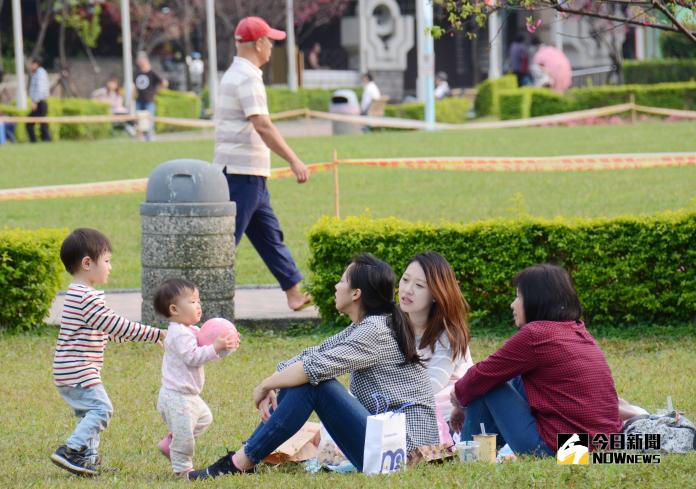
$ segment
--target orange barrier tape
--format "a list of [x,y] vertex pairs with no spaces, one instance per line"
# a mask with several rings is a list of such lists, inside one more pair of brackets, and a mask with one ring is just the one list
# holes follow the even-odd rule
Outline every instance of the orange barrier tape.
[[[47,199],[93,196],[127,194],[145,192],[147,185],[147,178],[136,179],[77,184],[73,184],[50,186],[17,188],[13,189],[0,189],[0,202],[7,201]],[[276,168],[271,170],[271,179],[294,178],[291,168]],[[314,173],[331,169],[335,163],[318,163],[307,165],[309,172]]]
[[356,159],[339,161],[341,165],[399,168],[433,170],[464,171],[488,171],[492,172],[509,171],[519,172],[621,169],[635,169],[661,167],[688,166],[696,165],[696,153],[657,153],[655,154],[626,154],[586,155],[547,157],[523,157],[517,158],[483,157],[475,157],[463,159],[443,158],[365,160]]
[[[632,110],[653,115],[670,116],[692,119],[696,117],[696,111],[680,110],[642,106],[630,103],[611,106],[523,119],[457,124],[435,123],[432,127],[420,120],[339,114],[310,110],[305,108],[270,114],[272,120],[306,117],[366,126],[417,130],[430,128],[440,130],[485,129],[528,127],[569,122],[595,117],[604,117],[627,112]],[[62,116],[36,117],[20,116],[16,117],[0,116],[0,122],[23,123],[30,122],[61,123],[66,124],[124,122],[137,120],[137,116],[125,115],[95,115],[93,116]],[[214,128],[214,121],[206,119],[191,119],[155,116],[155,122],[183,127],[206,128]]]
[[[310,174],[330,170],[336,165],[343,166],[358,166],[428,170],[482,172],[533,172],[556,171],[587,171],[689,166],[696,166],[696,153],[656,153],[654,154],[623,154],[583,155],[544,157],[523,157],[517,158],[499,157],[439,158],[354,159],[342,160],[335,162],[311,164],[307,166]],[[135,193],[146,191],[147,179],[138,179],[79,184],[9,189],[0,189],[0,202],[7,201],[62,198]],[[291,168],[276,168],[271,171],[271,179],[295,178]]]

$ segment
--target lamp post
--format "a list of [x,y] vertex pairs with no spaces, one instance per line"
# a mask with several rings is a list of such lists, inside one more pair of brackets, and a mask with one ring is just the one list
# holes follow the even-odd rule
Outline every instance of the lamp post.
[[23,46],[22,19],[20,5],[20,0],[12,0],[13,25],[13,29],[15,52],[15,61],[16,81],[17,85],[16,92],[16,107],[21,110],[26,110],[27,106],[26,97],[26,85]]

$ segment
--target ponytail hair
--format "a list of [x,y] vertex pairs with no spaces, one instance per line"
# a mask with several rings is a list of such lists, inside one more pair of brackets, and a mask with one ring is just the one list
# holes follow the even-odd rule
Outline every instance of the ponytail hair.
[[403,365],[414,363],[422,363],[417,351],[414,332],[410,323],[395,302],[395,275],[391,267],[386,263],[367,253],[356,256],[351,260],[347,275],[349,286],[353,289],[361,289],[361,304],[363,312],[366,316],[388,314],[392,318],[389,323],[400,350],[405,358]]

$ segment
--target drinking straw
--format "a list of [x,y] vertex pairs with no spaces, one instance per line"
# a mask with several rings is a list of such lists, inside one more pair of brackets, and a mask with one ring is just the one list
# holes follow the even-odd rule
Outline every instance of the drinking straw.
[[481,433],[481,434],[486,435],[486,432],[484,423],[480,423]]

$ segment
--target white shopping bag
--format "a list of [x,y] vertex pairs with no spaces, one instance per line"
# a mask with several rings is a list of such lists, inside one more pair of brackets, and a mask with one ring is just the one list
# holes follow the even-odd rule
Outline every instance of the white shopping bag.
[[406,418],[404,412],[389,412],[368,416],[367,421],[363,465],[363,473],[370,474],[390,473],[406,469],[407,460],[406,431]]

